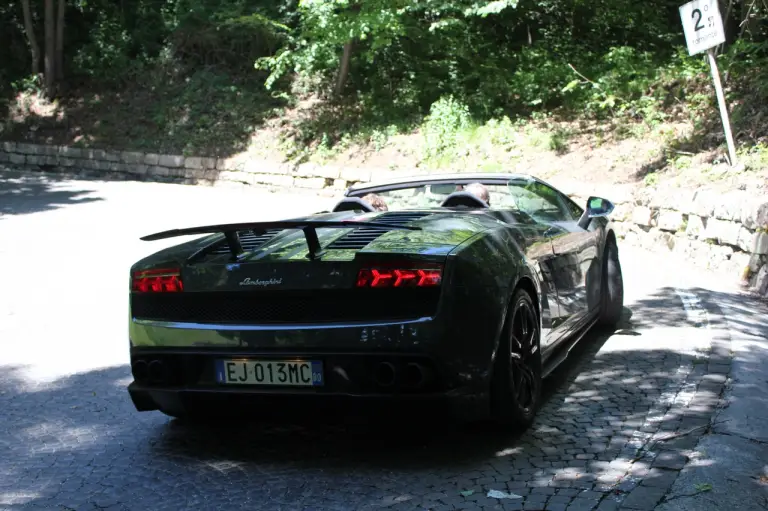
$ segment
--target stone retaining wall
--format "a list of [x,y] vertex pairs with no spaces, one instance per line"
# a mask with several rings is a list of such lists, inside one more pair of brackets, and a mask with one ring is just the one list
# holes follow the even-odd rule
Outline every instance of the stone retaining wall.
[[[678,189],[665,191],[639,188],[630,196],[612,196],[609,189],[604,196],[592,191],[592,195],[602,196],[617,203],[611,218],[617,225],[617,232],[625,244],[636,245],[655,252],[666,253],[685,260],[694,266],[726,273],[738,279],[741,284],[764,296],[768,295],[768,196],[737,190],[723,194],[709,189],[686,190]],[[581,204],[585,204],[588,193],[579,192],[569,194]]]
[[[662,191],[630,186],[595,186],[576,183],[559,183],[554,179],[553,184],[565,191],[582,206],[590,195],[605,197],[617,205],[611,217],[616,223],[619,236],[624,242],[683,258],[695,266],[728,273],[759,294],[768,296],[768,198],[743,190],[720,194],[707,189]],[[252,158],[245,154],[230,158],[213,158],[133,152],[122,152],[61,146],[0,142],[0,162],[34,170],[51,170],[80,173],[84,170],[119,175],[133,179],[156,180],[201,185],[236,183],[282,189],[308,189],[324,195],[338,195],[354,183],[370,181],[373,174],[379,179],[412,174],[416,172],[395,172],[385,169],[338,168],[305,163],[297,165]]]
[[56,169],[60,171],[92,171],[123,175],[132,178],[200,185],[213,185],[226,182],[282,188],[294,188],[323,191],[328,194],[341,192],[356,182],[370,181],[372,169],[322,167],[309,163],[296,165],[253,159],[246,154],[230,158],[216,158],[123,151],[113,151],[62,146],[32,144],[9,142],[0,142],[0,162],[34,170]]

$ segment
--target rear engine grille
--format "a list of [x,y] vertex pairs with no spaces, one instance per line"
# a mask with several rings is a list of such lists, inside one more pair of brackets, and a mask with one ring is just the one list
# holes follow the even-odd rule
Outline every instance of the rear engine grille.
[[327,247],[330,249],[359,249],[363,248],[383,234],[389,231],[391,229],[375,227],[366,227],[357,229],[334,241]]
[[[272,229],[266,231],[262,234],[257,235],[250,231],[239,231],[238,236],[242,246],[245,251],[250,251],[254,250],[268,241],[282,231],[281,229]],[[209,250],[207,254],[214,255],[229,254],[230,252],[229,247],[224,239]]]
[[[365,247],[380,236],[390,230],[385,227],[363,227],[354,230],[330,244],[327,249],[361,249]],[[393,225],[404,225],[429,215],[431,213],[417,212],[389,212],[375,218],[373,221],[377,223],[383,223]]]
[[231,324],[287,324],[350,321],[381,321],[413,319],[432,316],[436,313],[440,289],[355,289],[349,290],[329,291],[230,292],[143,293],[131,295],[131,310],[134,318],[163,321]]
[[425,212],[418,212],[398,211],[396,212],[387,212],[377,217],[373,221],[380,223],[387,223],[395,225],[403,225],[430,215],[433,213]]

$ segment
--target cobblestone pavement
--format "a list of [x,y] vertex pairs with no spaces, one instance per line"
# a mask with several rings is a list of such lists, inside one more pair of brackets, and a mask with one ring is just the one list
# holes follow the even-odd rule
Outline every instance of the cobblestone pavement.
[[730,339],[722,323],[719,304],[748,300],[734,292],[708,288],[696,277],[627,249],[622,252],[626,284],[625,319],[621,329],[609,337],[590,334],[546,383],[546,402],[534,426],[519,437],[474,427],[414,424],[402,417],[398,428],[379,423],[293,426],[242,423],[193,428],[156,413],[135,413],[124,387],[130,382],[125,324],[127,269],[133,260],[164,245],[138,242],[139,235],[175,226],[227,219],[250,211],[254,218],[292,216],[322,208],[328,200],[252,191],[209,189],[146,183],[70,181],[0,172],[0,379],[0,509],[180,509],[357,510],[383,507],[406,510],[481,509],[515,510],[652,509],[662,500],[686,462],[695,461],[697,440],[708,428],[730,369]]

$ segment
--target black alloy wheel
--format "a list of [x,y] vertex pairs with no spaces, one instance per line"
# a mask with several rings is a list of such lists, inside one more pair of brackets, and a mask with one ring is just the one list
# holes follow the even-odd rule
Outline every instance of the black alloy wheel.
[[603,265],[601,291],[601,303],[598,321],[600,326],[607,329],[615,329],[621,319],[623,311],[624,293],[623,278],[621,266],[619,258],[618,247],[614,239],[609,239],[606,243],[603,260]]
[[533,421],[540,404],[542,385],[542,364],[540,348],[540,330],[538,318],[534,304],[528,292],[520,288],[515,294],[510,304],[495,363],[491,387],[493,419],[499,424],[517,429],[527,429]]

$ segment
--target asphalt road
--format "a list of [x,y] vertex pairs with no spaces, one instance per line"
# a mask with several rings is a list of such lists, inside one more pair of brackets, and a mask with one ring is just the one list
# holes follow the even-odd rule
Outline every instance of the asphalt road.
[[534,427],[520,437],[480,429],[400,421],[397,428],[377,423],[301,426],[243,423],[191,428],[156,412],[136,414],[124,389],[130,379],[126,333],[128,269],[133,260],[178,240],[149,243],[138,240],[139,236],[172,227],[233,220],[280,218],[324,209],[333,199],[241,189],[198,188],[171,184],[60,179],[0,170],[0,509],[174,509],[357,510],[383,507],[413,510],[470,509],[655,509],[766,509],[767,414],[768,320],[763,306],[708,277],[622,247],[626,291],[625,318],[620,330],[609,336],[589,335],[547,382],[545,404]]

